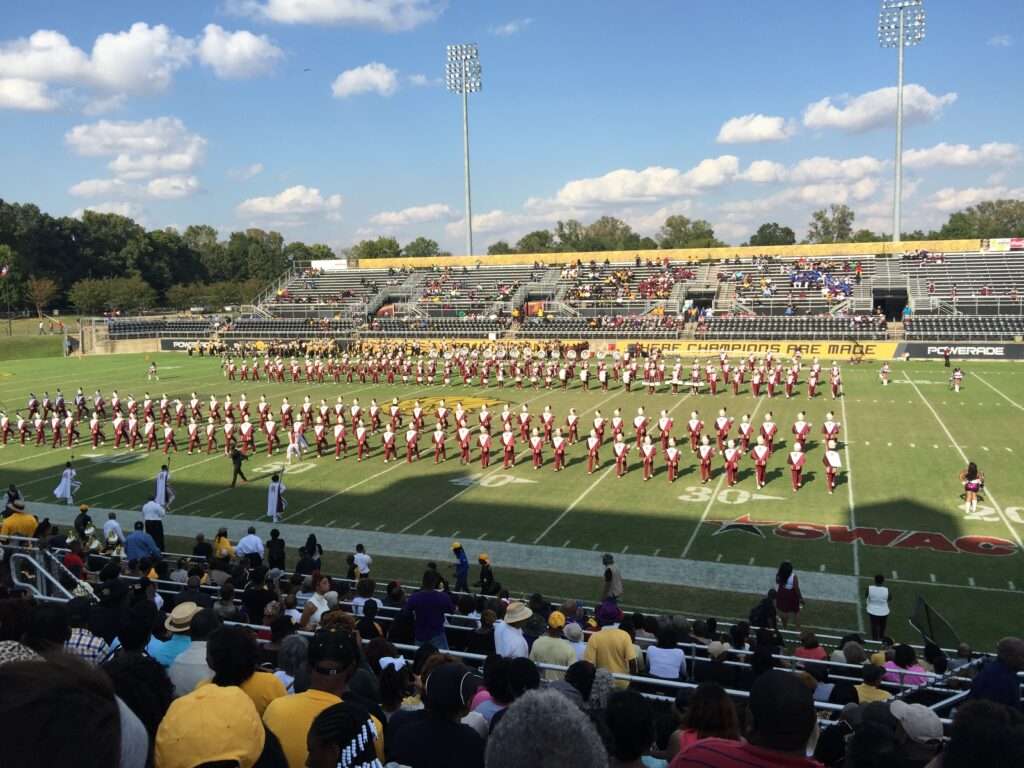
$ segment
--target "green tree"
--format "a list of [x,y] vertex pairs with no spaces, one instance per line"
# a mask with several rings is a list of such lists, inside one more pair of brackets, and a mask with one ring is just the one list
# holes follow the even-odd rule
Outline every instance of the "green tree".
[[441,249],[436,241],[420,236],[406,245],[402,251],[402,255],[409,258],[426,257],[436,257],[441,255]]
[[761,225],[755,234],[750,237],[748,245],[757,246],[790,245],[796,243],[796,237],[794,231],[790,228],[779,224],[775,222],[769,222]]
[[134,311],[151,308],[157,305],[157,295],[155,290],[138,275],[126,277],[107,279],[108,301],[111,307],[126,311]]
[[692,220],[680,214],[667,217],[656,238],[660,248],[665,249],[722,247],[725,243],[715,238],[713,228],[710,223],[703,219]]
[[311,259],[320,260],[333,260],[337,258],[330,246],[320,243],[309,245],[308,248]]
[[1001,199],[992,201],[985,201],[952,214],[947,222],[938,232],[943,239],[959,239],[1017,237],[1024,236],[1024,200]]
[[602,216],[586,227],[584,246],[581,250],[592,251],[610,251],[635,250],[640,247],[640,238],[625,221],[611,216]]
[[110,299],[109,280],[90,278],[85,278],[73,284],[69,290],[68,297],[70,302],[80,313],[89,315],[100,314],[109,307]]
[[57,296],[59,292],[58,285],[51,278],[30,276],[26,282],[26,295],[36,311],[38,317],[42,318],[45,310]]
[[519,239],[515,247],[516,252],[525,254],[536,253],[544,253],[559,250],[556,246],[554,234],[547,230],[537,230],[528,233]]
[[587,229],[582,223],[575,219],[570,219],[566,221],[557,221],[555,229],[555,238],[557,242],[556,250],[564,252],[576,252],[590,250],[587,246]]
[[831,243],[850,242],[853,230],[854,213],[846,204],[832,204],[827,209],[823,208],[813,212],[807,235],[807,241],[811,243]]
[[401,248],[396,238],[380,236],[374,240],[364,240],[357,243],[351,248],[351,256],[359,261],[383,258],[398,258],[401,254]]
[[515,253],[515,250],[507,241],[501,240],[490,245],[487,250],[487,255],[498,255],[511,254]]
[[204,273],[214,280],[231,278],[226,249],[226,245],[218,240],[217,231],[210,225],[192,225],[187,227],[182,237],[187,247],[197,254],[204,268]]
[[[883,242],[891,239],[883,233],[876,233],[866,228],[862,228],[851,235],[851,242],[861,243],[866,242]],[[909,237],[905,239],[910,239]]]

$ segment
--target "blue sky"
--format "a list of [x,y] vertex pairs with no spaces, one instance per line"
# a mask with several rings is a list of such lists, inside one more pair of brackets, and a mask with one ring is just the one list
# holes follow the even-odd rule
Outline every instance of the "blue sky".
[[[343,247],[363,237],[394,233],[402,242],[423,233],[457,253],[462,251],[462,153],[460,100],[441,86],[445,43],[474,41],[480,45],[484,90],[470,97],[476,248],[572,217],[588,222],[603,214],[620,216],[648,235],[672,212],[709,219],[724,240],[740,243],[763,221],[780,221],[803,234],[812,208],[845,201],[858,213],[857,225],[890,231],[896,54],[877,45],[875,3],[806,1],[486,2],[423,0],[244,0],[180,2],[40,0],[7,5],[0,49],[0,138],[4,152],[0,196],[65,216],[89,208],[127,213],[151,227],[208,223],[225,232],[248,226],[278,227],[287,237]],[[1024,195],[1020,148],[1024,132],[1024,4],[1017,0],[927,0],[928,37],[907,54],[904,229],[939,226],[952,210],[986,199]]]

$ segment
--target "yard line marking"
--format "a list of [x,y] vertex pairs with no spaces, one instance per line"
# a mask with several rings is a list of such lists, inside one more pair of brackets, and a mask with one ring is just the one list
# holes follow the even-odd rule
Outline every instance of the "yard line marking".
[[910,447],[912,448],[916,448],[916,444],[914,443],[910,443]]
[[[851,529],[855,530],[857,526],[856,521],[856,510],[852,474],[852,466],[849,449],[848,441],[844,441],[844,456],[846,463],[846,482],[848,493],[848,501],[850,524]],[[855,577],[859,577],[861,572],[859,549],[859,539],[853,538],[853,568]],[[845,397],[841,401],[841,410],[843,422],[847,435],[850,435]],[[857,613],[858,621],[858,628],[862,633],[864,629],[864,622],[862,613],[859,609]]]
[[477,538],[480,540],[482,540],[486,538],[488,534],[487,532],[483,532],[485,533],[481,533]]
[[241,517],[247,513],[243,510],[242,512],[237,513],[231,517],[233,518],[231,519],[237,519]]
[[623,548],[621,553],[624,554],[628,551],[629,547],[628,545],[625,545]]
[[312,523],[314,518],[309,518],[309,519],[305,521],[302,525],[308,525]]
[[826,566],[823,564],[822,563],[819,567],[820,572],[825,572],[826,570]]
[[972,577],[968,577],[968,580],[969,586],[973,587],[976,586],[975,579]]
[[394,470],[403,467],[404,463],[397,463],[379,472],[365,478],[336,492],[331,494],[283,519],[284,520],[290,519],[317,507],[334,499],[343,494]]
[[451,538],[455,539],[458,535],[460,532],[460,530],[456,530],[451,534]]
[[385,524],[381,524],[377,526],[375,530],[378,531],[382,530],[385,526]]
[[894,580],[898,580],[898,572],[895,570],[893,570],[892,573],[892,577]]
[[569,547],[568,546],[571,540],[569,539],[568,539],[562,544],[563,548]]
[[660,548],[654,550],[653,556],[657,557],[659,554],[661,550]]
[[[1024,548],[1024,542],[1005,514],[998,502],[990,491],[986,489],[986,497],[999,515],[1006,527],[1010,532],[1018,547],[1018,553]],[[904,376],[911,384],[921,399],[928,408],[951,442],[955,444],[955,439],[937,412],[923,394],[917,385],[904,372]],[[970,462],[961,446],[955,445],[956,450],[960,455],[965,465]]]
[[328,527],[332,527],[336,524],[337,520],[335,519],[330,521],[325,525]]
[[430,528],[426,530],[422,535],[426,536],[430,535],[433,531],[434,529],[432,528]]
[[934,583],[937,581],[936,575],[932,572],[929,576],[931,582]]
[[1022,405],[1013,400],[1000,390],[986,380],[985,378],[978,374],[974,374],[979,380],[995,392],[1001,397],[1009,403],[1020,410],[1024,410],[1024,405]]
[[536,537],[533,543],[537,544],[557,525],[568,514],[606,477],[615,469],[614,462],[578,496],[555,520]]
[[754,565],[755,559],[756,558],[752,557],[749,560],[748,565]]
[[716,556],[716,562],[721,562],[723,558],[723,556],[721,553]]
[[594,543],[592,546],[592,551],[595,551],[598,547],[598,543]]
[[981,446],[982,450],[988,452],[989,450],[990,449],[986,446]]
[[1008,581],[1008,583],[1009,589],[1014,590],[1016,589],[1014,582],[1011,580],[1012,581]]
[[226,493],[235,489],[229,486],[228,488],[225,488],[206,495],[181,506],[177,506],[174,510],[174,512],[179,512],[184,509],[191,507],[206,500]]
[[1008,447],[1005,447],[1005,449],[1006,451],[1011,453],[1013,452],[1012,448]]
[[515,540],[515,536],[513,535],[511,536],[510,536],[505,540],[509,543],[513,542]]
[[359,527],[361,523],[359,521],[355,521],[357,522],[352,523],[350,527],[354,529]]

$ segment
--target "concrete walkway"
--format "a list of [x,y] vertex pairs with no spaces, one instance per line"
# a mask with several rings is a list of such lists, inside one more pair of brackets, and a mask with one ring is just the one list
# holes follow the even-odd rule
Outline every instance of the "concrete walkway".
[[[282,523],[273,525],[265,521],[234,520],[186,515],[176,516],[172,513],[164,519],[165,534],[190,538],[203,531],[210,541],[219,527],[227,527],[232,540],[237,541],[251,524],[265,541],[271,528],[278,528],[293,552],[313,532],[325,550],[352,552],[357,543],[364,543],[369,554],[379,553],[389,556],[444,562],[452,560],[449,538]],[[775,568],[628,554],[614,554],[615,559],[628,583],[646,582],[760,595],[773,586]],[[459,539],[472,561],[479,552],[487,552],[499,571],[503,567],[601,578],[601,552],[536,545],[465,539]],[[859,603],[859,583],[855,576],[812,572],[798,572],[802,594],[809,599],[851,604]],[[77,514],[77,507],[29,501],[29,511],[41,518],[48,517],[54,522],[70,525]],[[142,512],[91,507],[90,514],[97,527],[101,527],[110,511],[115,511],[127,534]]]

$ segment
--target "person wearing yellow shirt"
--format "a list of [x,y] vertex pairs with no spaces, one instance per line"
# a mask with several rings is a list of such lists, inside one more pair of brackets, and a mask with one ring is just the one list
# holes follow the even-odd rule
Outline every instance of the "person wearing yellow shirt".
[[[635,646],[629,634],[618,627],[618,623],[624,616],[614,601],[607,601],[599,607],[595,614],[602,629],[591,634],[584,652],[584,659],[599,668],[603,668],[614,674],[636,674],[638,667]],[[617,687],[624,688],[628,686],[628,681],[616,678],[615,683]]]
[[7,506],[7,510],[12,513],[4,520],[0,530],[0,535],[7,536],[13,536],[30,537],[34,536],[38,523],[36,517],[26,512],[24,500],[16,499]]
[[855,686],[860,705],[878,701],[886,701],[892,698],[892,694],[884,690],[880,687],[886,671],[884,667],[870,663],[863,665],[862,676],[863,683]]
[[[267,706],[263,716],[264,723],[279,741],[290,768],[306,768],[308,756],[307,739],[312,723],[320,713],[328,708],[341,703],[348,683],[357,668],[359,653],[355,638],[340,628],[320,629],[311,640],[308,653],[310,668],[310,688],[305,692],[275,699]],[[366,718],[375,735],[375,750],[379,761],[384,762],[383,726],[377,718],[367,714]]]
[[210,683],[222,686],[238,686],[249,696],[261,717],[271,702],[278,698],[286,696],[287,692],[281,680],[272,673],[257,670],[258,650],[255,642],[248,631],[240,627],[225,626],[216,630],[208,639],[206,651],[207,664],[214,673],[213,679],[200,682],[195,689]]

